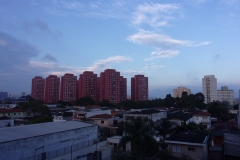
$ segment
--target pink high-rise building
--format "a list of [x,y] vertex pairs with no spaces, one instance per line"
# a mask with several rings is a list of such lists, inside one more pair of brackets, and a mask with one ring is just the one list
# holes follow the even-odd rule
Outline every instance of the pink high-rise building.
[[66,73],[65,75],[61,77],[61,87],[60,100],[65,101],[73,101],[77,99],[77,76],[72,75],[74,74]]
[[144,77],[144,75],[135,75],[135,77],[132,77],[131,80],[131,100],[137,101],[148,100],[148,77]]
[[40,76],[35,76],[32,80],[31,96],[36,100],[40,101],[44,101],[44,95],[45,83],[45,79]]
[[80,74],[78,82],[78,98],[81,98],[86,96],[91,97],[94,101],[98,101],[99,99],[97,97],[98,95],[97,90],[98,92],[97,85],[97,74],[92,73],[94,72],[89,71],[85,71],[85,72],[82,73],[84,74]]
[[126,100],[126,78],[122,78],[124,77],[120,76],[120,73],[113,69],[106,69],[105,71],[100,74],[100,101],[104,100],[105,99],[109,100],[110,103],[116,104],[123,100]]
[[56,103],[59,99],[59,95],[60,89],[59,91],[60,85],[60,78],[55,75],[49,75],[46,79],[45,95],[45,103]]

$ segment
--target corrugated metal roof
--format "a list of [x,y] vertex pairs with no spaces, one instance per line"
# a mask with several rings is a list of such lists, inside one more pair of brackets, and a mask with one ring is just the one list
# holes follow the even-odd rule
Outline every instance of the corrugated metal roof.
[[74,121],[67,121],[63,122],[53,122],[36,124],[19,126],[9,127],[4,128],[0,128],[0,143],[10,141],[32,137],[45,135],[54,133],[58,132],[62,132],[64,131],[77,129],[81,128],[95,125],[96,124],[82,123],[84,122]]

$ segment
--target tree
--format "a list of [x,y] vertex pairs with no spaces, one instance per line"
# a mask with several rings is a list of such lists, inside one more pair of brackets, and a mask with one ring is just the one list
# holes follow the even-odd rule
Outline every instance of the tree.
[[147,119],[149,118],[135,117],[128,117],[124,123],[124,134],[125,134],[122,138],[119,145],[122,146],[126,145],[127,142],[131,142],[132,150],[134,152],[136,152],[137,159],[145,159],[154,155],[158,150],[158,146],[155,139],[153,138],[154,134],[154,127],[152,120]]
[[174,98],[170,95],[172,94],[167,94],[165,99],[164,100],[164,105],[168,107],[172,107],[174,103]]
[[212,101],[214,102],[210,102],[208,105],[208,112],[214,117],[220,118],[220,119],[224,120],[228,120],[229,118],[229,110],[228,106],[226,106],[225,102],[223,105],[221,102],[217,101]]
[[162,120],[157,120],[155,124],[154,128],[156,132],[156,136],[162,136],[163,140],[162,138],[163,142],[166,138],[166,136],[174,133],[176,128],[177,124],[174,123],[169,121],[165,118],[160,119]]
[[77,100],[77,104],[80,105],[85,106],[90,105],[94,105],[95,103],[95,101],[90,97],[84,96],[86,97],[83,97]]

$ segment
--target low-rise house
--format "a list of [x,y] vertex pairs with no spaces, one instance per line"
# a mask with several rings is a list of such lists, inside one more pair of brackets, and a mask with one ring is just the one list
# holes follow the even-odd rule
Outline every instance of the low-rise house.
[[123,117],[124,121],[125,121],[127,117],[139,117],[146,118],[150,119],[155,122],[156,121],[167,117],[167,113],[165,112],[161,112],[157,110],[153,109],[147,109],[149,110],[144,110],[132,112],[128,112],[123,114]]
[[73,112],[73,120],[80,120],[91,117],[92,116],[100,114],[107,114],[111,115],[111,110],[99,110],[101,109],[96,110],[86,109],[87,110],[82,110]]
[[192,114],[188,113],[186,113],[179,111],[181,112],[177,112],[170,114],[167,115],[167,119],[171,122],[172,122],[180,126],[184,126],[190,123],[191,122],[193,122]]
[[193,122],[197,124],[201,124],[204,128],[205,129],[209,130],[211,127],[211,115],[210,113],[199,110],[200,111],[198,111],[194,113],[193,114]]
[[99,115],[95,115],[87,118],[94,120],[96,124],[98,124],[99,127],[107,127],[111,125],[113,125],[113,119],[114,119],[111,115],[107,114],[97,114]]
[[195,160],[207,160],[208,158],[208,138],[209,138],[207,134],[199,133],[190,131],[186,131],[186,132],[177,133],[169,137],[165,140],[165,142],[168,146],[168,151],[172,153],[174,156],[179,157],[186,155]]
[[17,108],[14,108],[10,109],[0,109],[0,117],[3,116],[11,117],[14,118],[18,118],[27,116],[27,112],[22,111],[22,109]]
[[18,105],[16,104],[9,104],[3,103],[5,104],[0,104],[0,108],[10,109],[13,108],[14,108]]

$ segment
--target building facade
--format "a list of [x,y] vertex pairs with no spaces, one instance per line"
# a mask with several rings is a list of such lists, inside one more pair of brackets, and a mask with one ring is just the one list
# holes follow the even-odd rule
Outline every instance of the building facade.
[[234,90],[229,90],[227,86],[223,86],[222,85],[221,90],[217,90],[217,95],[218,101],[222,102],[224,101],[228,101],[230,105],[233,105],[234,97]]
[[205,98],[205,103],[209,103],[217,100],[217,80],[214,75],[207,75],[206,77],[205,75],[203,79],[202,77],[202,86],[203,94]]
[[86,96],[90,97],[95,101],[99,101],[98,96],[97,90],[98,92],[97,85],[98,83],[97,78],[97,74],[92,73],[94,72],[89,71],[85,71],[85,72],[82,73],[84,74],[80,74],[78,82],[78,98],[81,98]]
[[182,93],[185,92],[187,92],[187,95],[190,95],[191,94],[191,90],[187,88],[183,87],[178,87],[178,88],[173,90],[173,92],[174,98],[178,97],[181,98],[182,97]]
[[40,101],[44,101],[44,95],[45,83],[45,79],[40,76],[35,76],[32,80],[31,96],[36,100]]
[[73,101],[77,99],[77,76],[75,76],[72,74],[66,73],[65,75],[61,77],[61,87],[60,100],[65,101]]
[[[125,91],[126,85],[126,79],[121,76],[120,77],[120,73],[113,69],[106,69],[105,71],[100,74],[100,101],[105,100],[103,99],[109,100],[110,103],[116,104],[125,99],[125,100],[127,99],[123,98],[126,93],[126,89]],[[122,94],[122,99],[121,97]],[[121,84],[120,82],[121,80]]]
[[131,100],[135,101],[139,101],[148,100],[148,77],[144,77],[144,75],[135,75],[135,77],[132,77],[131,80]]
[[49,75],[46,79],[45,95],[45,103],[56,103],[59,99],[59,95],[60,89],[59,91],[60,85],[60,78],[55,75]]

